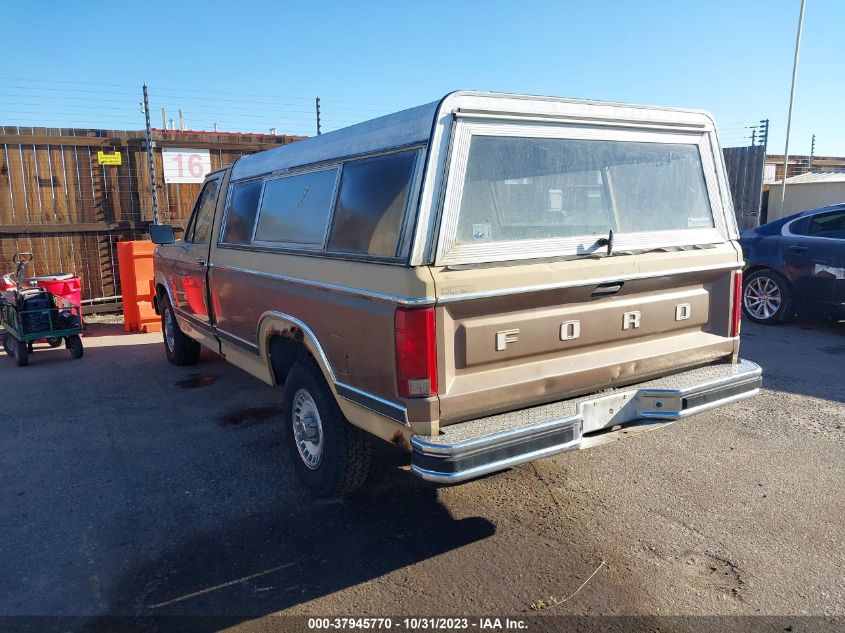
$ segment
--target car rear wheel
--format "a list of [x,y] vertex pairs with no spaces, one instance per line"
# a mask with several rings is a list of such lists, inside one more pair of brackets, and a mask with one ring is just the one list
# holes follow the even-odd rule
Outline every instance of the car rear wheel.
[[364,484],[368,475],[371,459],[371,445],[369,436],[363,431],[349,423],[343,415],[319,368],[311,357],[306,357],[297,362],[290,371],[286,381],[283,396],[283,424],[290,457],[298,477],[309,491],[320,497],[338,497],[350,494]]
[[181,332],[168,297],[165,296],[162,301],[162,331],[167,359],[173,364],[179,366],[193,365],[199,361],[201,348],[200,344]]
[[752,322],[769,325],[789,321],[794,315],[791,289],[786,279],[773,271],[763,270],[752,273],[745,279],[743,291],[743,310],[745,314]]

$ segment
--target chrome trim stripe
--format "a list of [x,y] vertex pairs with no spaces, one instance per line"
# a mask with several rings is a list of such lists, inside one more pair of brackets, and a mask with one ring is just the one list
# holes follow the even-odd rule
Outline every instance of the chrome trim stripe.
[[406,408],[362,390],[347,384],[339,382],[334,382],[338,395],[354,403],[364,407],[376,413],[387,417],[403,424],[408,425]]
[[628,281],[711,271],[730,270],[740,271],[743,265],[737,262],[718,265],[712,265],[632,274],[610,277],[602,277],[500,289],[434,297],[422,297],[414,298],[362,289],[326,282],[305,279],[274,273],[246,269],[227,265],[215,264],[209,267],[226,271],[259,276],[302,286],[331,290],[384,302],[410,306],[423,306],[469,300],[492,298],[509,295],[586,286],[619,281]]
[[386,293],[355,288],[344,285],[305,279],[269,272],[252,270],[228,265],[214,264],[211,268],[232,272],[259,276],[298,285],[336,291],[355,296],[359,296],[389,303],[414,306],[423,305],[434,305],[435,299],[431,297],[412,298]]
[[500,460],[465,470],[451,473],[441,473],[420,468],[412,464],[412,471],[424,480],[443,483],[457,483],[523,463],[555,455],[570,450],[577,449],[580,442],[580,435],[577,435],[572,441]]
[[260,350],[258,346],[223,330],[216,326],[213,326],[212,330],[215,335],[222,340],[245,350],[257,356],[260,356]]
[[259,318],[257,326],[257,330],[259,337],[262,329],[262,324],[265,319],[273,317],[288,321],[294,324],[304,332],[306,336],[310,338],[315,346],[320,358],[327,369],[333,383],[337,382],[336,376],[327,356],[313,330],[302,321],[297,318],[282,312],[274,311],[265,311]]
[[212,328],[209,324],[198,319],[194,316],[187,313],[180,308],[175,306],[171,303],[176,316],[182,318],[190,324],[191,326],[204,331],[210,334],[212,333]]
[[501,296],[594,285],[619,281],[620,282],[710,271],[732,270],[737,271],[742,270],[742,263],[735,262],[724,264],[703,266],[642,273],[637,273],[612,277],[601,277],[589,279],[582,279],[569,281],[484,291],[463,293],[454,295],[442,295],[437,298],[438,304],[467,300],[492,298]]

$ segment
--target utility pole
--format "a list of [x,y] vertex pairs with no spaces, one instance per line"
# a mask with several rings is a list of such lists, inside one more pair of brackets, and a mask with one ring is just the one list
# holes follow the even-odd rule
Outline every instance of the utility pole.
[[185,130],[185,126],[183,112],[181,108],[178,109],[179,124],[179,128],[180,132]]
[[760,134],[761,138],[760,144],[766,147],[767,145],[769,130],[769,118],[760,121],[760,126],[761,130]]
[[167,124],[166,111],[164,107],[161,108],[162,124],[162,128],[163,130],[167,130]]
[[316,125],[317,135],[321,135],[321,123],[320,102],[320,98],[316,96],[316,103],[315,101],[316,109]]
[[811,141],[811,150],[808,163],[808,170],[812,173],[814,157],[816,136],[813,133]]
[[143,106],[145,117],[145,141],[150,179],[150,189],[153,211],[153,224],[159,224],[159,215],[157,195],[157,183],[154,162],[153,148],[154,146],[151,137],[151,129],[148,92],[147,83],[143,83]]
[[802,34],[806,0],[801,0],[800,12],[795,47],[790,96],[787,123],[785,147],[784,154],[783,177],[781,185],[780,217],[783,217],[783,211],[787,181],[789,141],[792,114],[795,92],[801,40]]

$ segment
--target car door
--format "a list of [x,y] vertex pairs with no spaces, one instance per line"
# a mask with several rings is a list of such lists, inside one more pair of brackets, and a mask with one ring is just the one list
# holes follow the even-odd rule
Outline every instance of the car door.
[[211,335],[207,285],[207,266],[212,228],[221,179],[219,175],[210,178],[205,182],[198,197],[179,249],[174,257],[173,269],[175,274],[174,288],[177,317],[184,328],[200,330],[196,333],[206,336]]
[[783,249],[785,271],[792,280],[801,301],[810,308],[825,310],[841,305],[845,298],[845,209],[812,215],[798,219],[785,227]]

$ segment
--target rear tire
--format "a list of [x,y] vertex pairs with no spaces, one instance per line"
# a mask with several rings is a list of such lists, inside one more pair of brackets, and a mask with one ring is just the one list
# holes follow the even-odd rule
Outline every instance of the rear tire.
[[10,357],[14,357],[14,340],[12,336],[7,334],[3,339],[3,347],[5,351]]
[[73,359],[78,359],[82,358],[84,351],[83,345],[81,339],[78,335],[71,335],[66,338],[66,345]]
[[47,337],[45,340],[51,348],[55,348],[59,347],[62,343],[62,338],[60,337]]
[[287,445],[297,476],[309,491],[320,497],[341,497],[352,493],[365,483],[370,469],[371,457],[371,443],[369,435],[346,420],[315,361],[309,356],[298,361],[291,370],[286,380],[283,396],[283,422]]
[[743,285],[742,306],[745,316],[754,323],[769,325],[781,323],[790,321],[794,316],[792,291],[788,281],[779,274],[771,270],[758,270],[747,277],[744,281]]
[[201,349],[200,344],[181,332],[169,299],[166,295],[162,300],[162,313],[161,311],[163,340],[168,361],[176,366],[186,366],[196,364],[199,360]]

